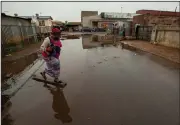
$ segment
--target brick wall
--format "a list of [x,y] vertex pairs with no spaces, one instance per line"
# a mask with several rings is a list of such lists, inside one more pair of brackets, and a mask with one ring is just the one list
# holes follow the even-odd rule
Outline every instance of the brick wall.
[[140,10],[136,11],[136,14],[144,14],[142,15],[146,14],[149,14],[155,16],[180,16],[180,12],[164,11],[154,10]]
[[149,25],[156,25],[154,24],[159,25],[165,25],[178,26],[180,21],[180,17],[176,17],[160,16],[144,15],[137,15],[139,16],[134,16],[133,19],[133,25],[137,24],[146,25],[146,26]]

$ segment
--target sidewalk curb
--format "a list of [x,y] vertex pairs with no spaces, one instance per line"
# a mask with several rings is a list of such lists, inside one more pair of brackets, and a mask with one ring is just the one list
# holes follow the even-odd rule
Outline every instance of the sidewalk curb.
[[[10,98],[16,94],[26,83],[32,76],[38,69],[39,71],[39,67],[41,67],[44,63],[44,62],[42,59],[41,62],[38,58],[35,62],[36,62],[30,69],[26,71],[19,77],[17,77],[18,80],[16,82],[17,84],[6,90],[2,92],[3,95],[7,95],[11,97]],[[8,84],[13,84],[12,81],[12,79],[9,79],[7,83]]]
[[133,50],[139,50],[144,52],[149,53],[153,55],[161,57],[174,63],[180,64],[180,62],[175,61],[168,58],[164,56],[151,52],[144,50],[144,49],[133,46],[125,42],[121,42],[122,46],[126,49]]

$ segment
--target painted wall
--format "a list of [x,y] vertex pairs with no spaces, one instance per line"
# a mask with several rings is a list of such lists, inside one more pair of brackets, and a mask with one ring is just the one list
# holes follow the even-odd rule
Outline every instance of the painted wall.
[[158,26],[154,27],[154,28],[152,32],[151,39],[151,41],[156,43],[162,45],[175,48],[180,48],[180,39],[179,41],[180,35],[180,27],[176,26]]

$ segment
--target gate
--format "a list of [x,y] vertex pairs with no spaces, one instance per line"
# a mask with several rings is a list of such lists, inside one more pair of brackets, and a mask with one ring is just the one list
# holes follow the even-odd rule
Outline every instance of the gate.
[[149,43],[151,39],[152,27],[153,26],[139,26],[137,36],[138,34],[138,39],[141,40],[149,41]]

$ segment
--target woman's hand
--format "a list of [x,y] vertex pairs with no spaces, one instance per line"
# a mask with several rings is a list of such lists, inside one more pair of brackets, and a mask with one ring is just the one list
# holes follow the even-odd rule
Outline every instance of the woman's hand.
[[52,47],[47,47],[46,50],[48,52],[52,52]]

